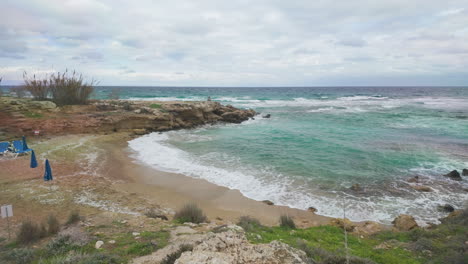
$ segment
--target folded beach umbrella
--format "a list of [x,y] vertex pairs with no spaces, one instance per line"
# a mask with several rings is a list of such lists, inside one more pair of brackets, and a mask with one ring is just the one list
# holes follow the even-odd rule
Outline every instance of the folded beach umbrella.
[[31,155],[30,168],[36,168],[38,166],[34,150],[32,150]]
[[49,181],[53,180],[51,166],[50,168],[50,164],[48,160],[49,159],[46,159],[45,166],[44,182],[45,181]]
[[23,151],[27,150],[28,148],[25,136],[22,136]]

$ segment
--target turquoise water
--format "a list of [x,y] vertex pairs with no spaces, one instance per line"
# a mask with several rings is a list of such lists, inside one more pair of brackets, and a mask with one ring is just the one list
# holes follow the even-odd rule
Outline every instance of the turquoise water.
[[[216,184],[239,190],[248,197],[259,200],[267,199],[276,203],[303,209],[313,206],[323,215],[338,217],[343,215],[343,203],[347,203],[347,216],[353,220],[371,220],[388,223],[397,215],[403,213],[414,215],[420,223],[435,222],[445,214],[437,211],[437,205],[449,203],[457,207],[465,206],[468,200],[468,176],[461,182],[456,182],[441,176],[454,169],[461,170],[468,167],[468,88],[420,87],[362,87],[286,88],[184,88],[135,87],[122,89],[121,97],[134,100],[204,100],[210,95],[213,100],[243,108],[252,108],[263,114],[240,125],[231,124],[207,126],[192,130],[172,131],[161,134],[155,133],[133,140],[129,144],[137,159],[156,168],[207,180]],[[413,176],[420,176],[422,185],[429,186],[435,191],[428,193],[416,192],[411,186],[419,185],[405,181]],[[104,97],[112,88],[104,87],[98,90],[97,96]],[[352,184],[360,184],[363,190],[358,192],[348,189]],[[271,114],[271,118],[261,118],[266,113]]]

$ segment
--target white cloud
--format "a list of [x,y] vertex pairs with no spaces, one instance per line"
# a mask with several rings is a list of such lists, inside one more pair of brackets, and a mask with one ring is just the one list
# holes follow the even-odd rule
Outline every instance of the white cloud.
[[300,1],[260,0],[255,2],[243,0],[221,2],[214,0],[187,1],[167,0],[158,1],[142,0],[134,3],[122,0],[14,0],[2,5],[4,15],[0,19],[0,68],[0,74],[7,80],[16,80],[22,75],[18,72],[4,71],[5,67],[32,70],[73,68],[99,80],[102,85],[121,84],[148,85],[335,85],[348,79],[351,85],[376,83],[380,76],[385,76],[381,85],[392,85],[391,80],[406,80],[412,75],[411,83],[426,83],[426,79],[437,73],[440,84],[466,84],[468,77],[455,78],[459,83],[453,83],[453,75],[467,76],[468,56],[465,45],[468,41],[468,17],[463,0],[446,2],[418,0],[414,1],[400,0],[368,2],[364,0],[344,1]]

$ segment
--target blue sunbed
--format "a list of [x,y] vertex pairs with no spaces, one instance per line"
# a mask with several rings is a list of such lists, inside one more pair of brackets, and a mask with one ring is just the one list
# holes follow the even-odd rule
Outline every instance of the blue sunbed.
[[13,141],[13,153],[16,153],[16,156],[20,155],[18,154],[26,153],[30,151],[32,151],[32,149],[28,148],[29,149],[24,149],[23,142],[20,140],[15,140],[17,141]]
[[5,154],[8,150],[10,143],[8,142],[0,142],[0,154]]

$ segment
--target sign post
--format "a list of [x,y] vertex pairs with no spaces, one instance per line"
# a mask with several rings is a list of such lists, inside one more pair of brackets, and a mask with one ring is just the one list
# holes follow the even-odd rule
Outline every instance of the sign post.
[[8,234],[8,238],[11,239],[10,228],[9,222],[9,218],[13,216],[13,214],[12,205],[4,205],[2,206],[1,207],[1,217],[3,218],[7,218],[7,224]]

